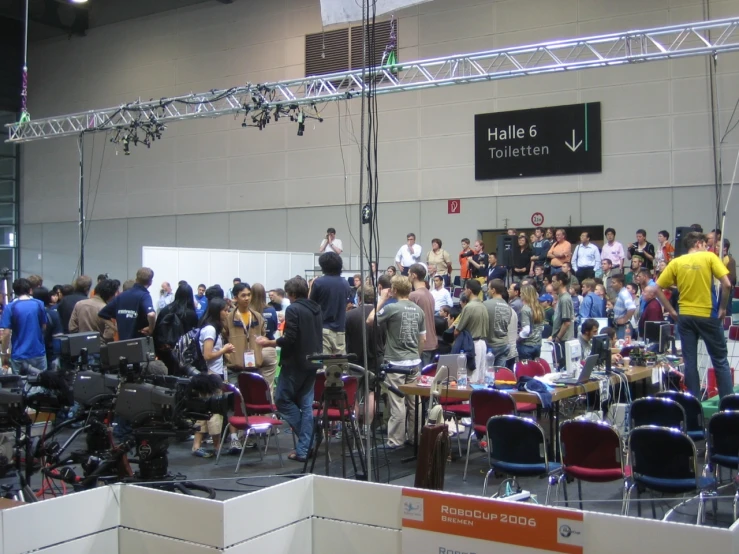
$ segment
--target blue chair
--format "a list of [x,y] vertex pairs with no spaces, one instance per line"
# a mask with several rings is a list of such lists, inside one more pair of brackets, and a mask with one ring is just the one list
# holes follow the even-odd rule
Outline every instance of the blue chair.
[[670,391],[665,391],[657,394],[656,398],[666,398],[674,401],[681,405],[685,412],[686,418],[686,431],[688,435],[694,441],[701,441],[706,439],[705,425],[703,409],[701,402],[695,397],[688,392]]
[[672,428],[681,431],[686,431],[687,427],[687,418],[684,408],[674,400],[666,398],[647,397],[635,400],[630,407],[630,429],[634,429],[641,426],[647,426],[651,425]]
[[[686,433],[673,428],[649,425],[634,428],[629,435],[628,458],[627,466],[631,466],[631,477],[625,480],[626,496],[626,516],[628,511],[632,490],[636,487],[638,500],[643,489],[671,495],[698,492],[699,503],[697,524],[703,523],[705,516],[705,502],[707,497],[711,497],[715,500],[718,495],[716,479],[712,476],[702,476],[698,467],[696,446]],[[652,502],[653,517],[656,517],[654,502]],[[641,516],[641,503],[638,503],[638,515]],[[670,516],[671,511],[665,515],[665,520]]]
[[551,489],[557,482],[557,474],[561,469],[561,464],[549,461],[547,457],[546,441],[543,429],[534,421],[515,415],[501,415],[492,417],[487,421],[488,446],[490,470],[486,474],[483,487],[483,495],[486,495],[488,480],[494,472],[509,476],[500,486],[507,483],[511,483],[515,491],[519,490],[517,478],[522,477],[530,477],[545,476],[549,477],[545,503],[549,503]]
[[[713,415],[708,423],[707,446],[707,462],[713,471],[715,479],[720,483],[720,471],[722,467],[732,470],[739,470],[739,411],[720,411]],[[738,518],[739,492],[739,487],[736,488],[733,504],[733,512],[734,520]]]

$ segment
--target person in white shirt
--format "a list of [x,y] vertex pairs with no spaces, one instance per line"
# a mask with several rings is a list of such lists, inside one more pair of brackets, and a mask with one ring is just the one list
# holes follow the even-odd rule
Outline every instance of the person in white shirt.
[[318,251],[320,253],[333,252],[340,255],[342,254],[342,241],[336,238],[336,230],[331,227],[327,229],[326,237],[322,241]]
[[625,252],[622,244],[616,240],[615,242],[616,232],[613,228],[607,228],[605,231],[606,243],[603,245],[601,253],[601,259],[606,259],[610,260],[614,274],[623,273],[624,266]]
[[407,244],[401,247],[396,255],[395,260],[396,265],[403,276],[407,276],[410,266],[420,262],[422,247],[416,243],[416,237],[414,233],[409,233],[407,236]]
[[580,236],[581,242],[576,248],[572,256],[572,260],[571,264],[576,277],[580,283],[586,279],[594,279],[596,270],[600,268],[601,262],[601,253],[597,246],[590,242],[590,236],[588,232],[582,232]]
[[439,314],[440,310],[443,306],[452,307],[453,303],[450,292],[444,287],[444,283],[443,276],[437,274],[433,279],[434,287],[430,292],[434,299],[435,304],[434,307],[435,316]]
[[174,295],[171,286],[169,282],[163,282],[161,286],[160,292],[160,296],[157,303],[157,310],[159,311],[174,301]]

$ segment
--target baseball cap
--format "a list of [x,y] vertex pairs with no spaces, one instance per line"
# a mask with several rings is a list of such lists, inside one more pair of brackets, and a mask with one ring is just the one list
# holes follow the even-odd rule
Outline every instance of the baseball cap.
[[548,294],[543,294],[539,296],[539,302],[553,302],[553,298],[552,295],[547,293]]

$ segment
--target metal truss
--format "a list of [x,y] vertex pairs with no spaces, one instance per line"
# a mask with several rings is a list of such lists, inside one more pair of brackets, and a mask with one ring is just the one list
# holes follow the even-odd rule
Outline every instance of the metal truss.
[[563,40],[372,68],[279,82],[240,86],[234,88],[148,101],[138,101],[112,108],[9,124],[9,142],[21,143],[35,140],[134,127],[144,121],[161,123],[225,115],[265,113],[273,110],[278,116],[286,112],[330,101],[359,97],[374,83],[374,94],[381,94],[597,67],[602,67],[699,55],[716,55],[739,50],[739,17],[582,38]]

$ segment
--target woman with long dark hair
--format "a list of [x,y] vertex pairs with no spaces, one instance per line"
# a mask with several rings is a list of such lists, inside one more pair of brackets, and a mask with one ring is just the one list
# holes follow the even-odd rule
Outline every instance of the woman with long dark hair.
[[[200,322],[200,330],[198,338],[201,352],[207,366],[209,374],[217,375],[225,382],[227,378],[223,355],[234,351],[234,346],[228,343],[224,344],[222,332],[224,327],[222,321],[228,314],[228,305],[224,299],[214,298],[210,302],[204,315]],[[202,448],[202,441],[206,428],[213,441],[216,452],[220,447],[220,436],[223,424],[223,416],[215,413],[208,421],[198,421],[195,425],[201,429],[194,434],[194,439],[192,450],[194,456],[208,458],[214,454]]]
[[526,234],[522,233],[518,235],[517,241],[517,245],[513,250],[513,278],[514,282],[518,283],[525,277],[529,275],[531,263],[531,259],[533,252],[529,244]]
[[153,335],[156,355],[167,367],[169,374],[176,375],[180,373],[181,369],[177,361],[172,354],[172,350],[180,338],[198,325],[198,319],[195,309],[192,288],[187,284],[183,284],[178,287],[173,302],[166,306],[158,313]]

